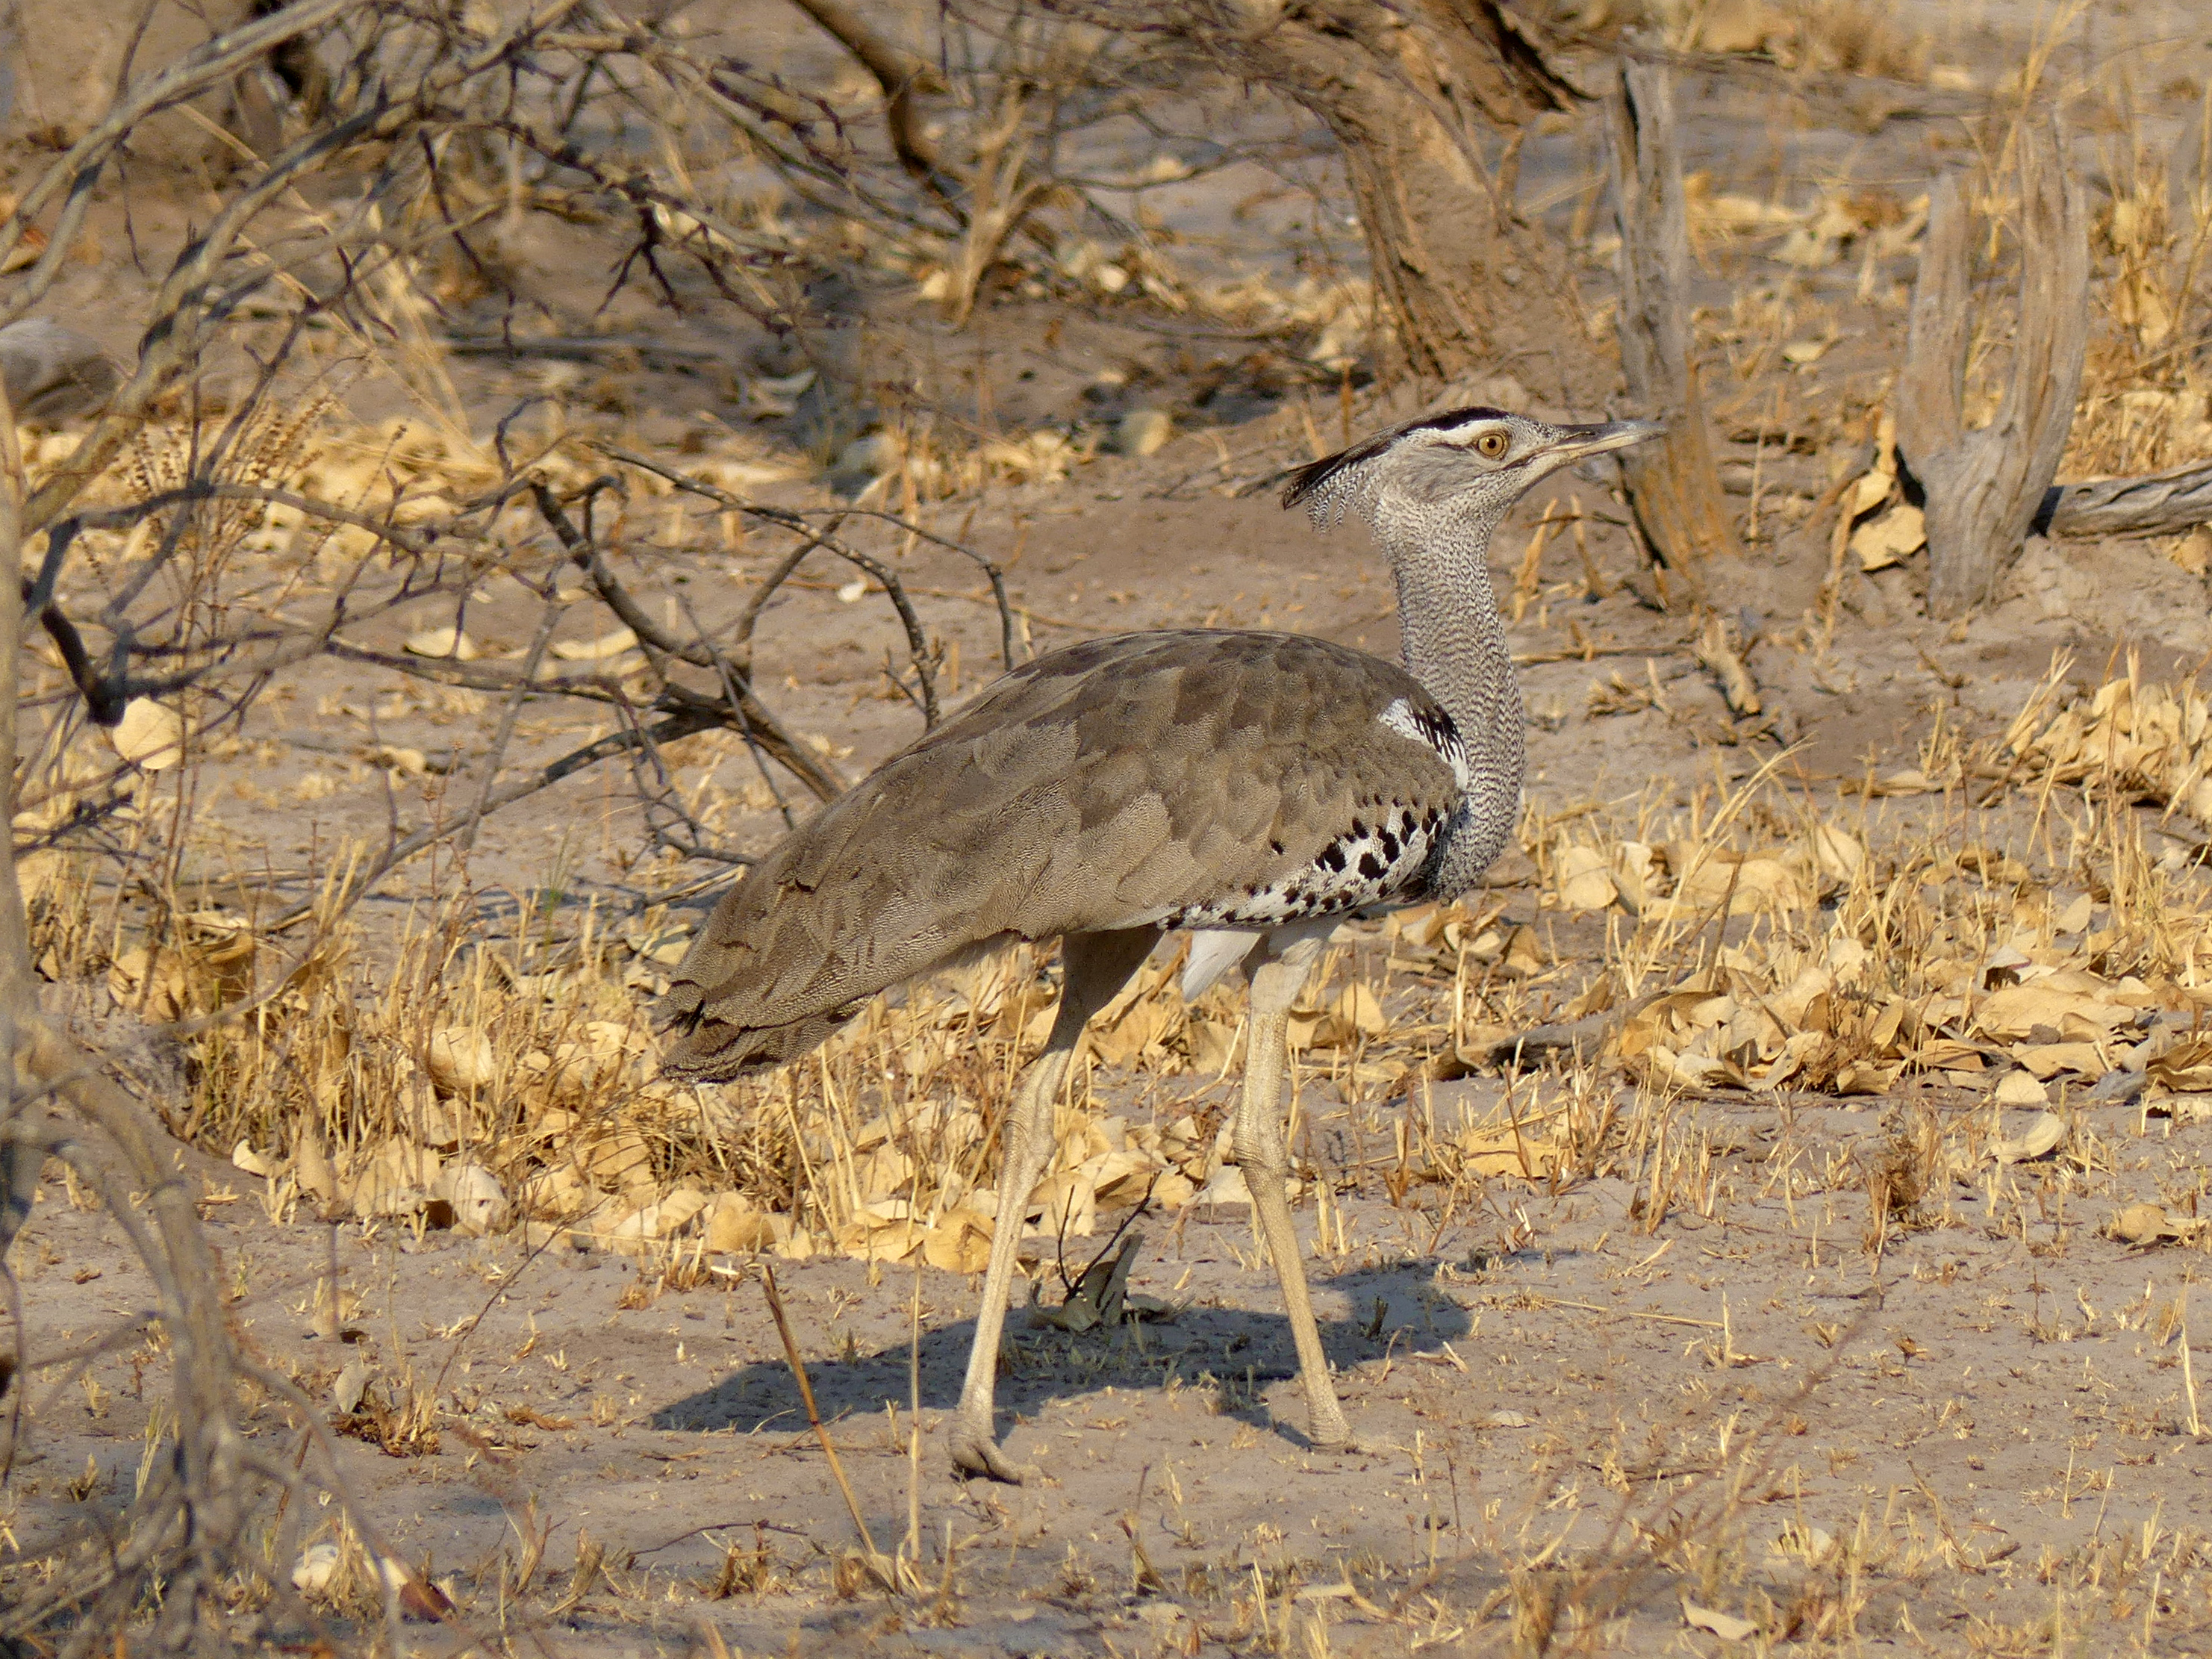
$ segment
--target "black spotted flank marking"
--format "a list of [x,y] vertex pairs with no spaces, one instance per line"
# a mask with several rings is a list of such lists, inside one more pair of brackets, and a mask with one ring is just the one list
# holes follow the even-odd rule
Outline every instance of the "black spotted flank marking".
[[1442,808],[1371,798],[1360,803],[1360,816],[1315,854],[1311,862],[1274,882],[1182,907],[1158,920],[1169,928],[1230,926],[1267,927],[1318,916],[1340,915],[1386,901],[1406,902],[1425,896],[1441,836],[1453,815]]

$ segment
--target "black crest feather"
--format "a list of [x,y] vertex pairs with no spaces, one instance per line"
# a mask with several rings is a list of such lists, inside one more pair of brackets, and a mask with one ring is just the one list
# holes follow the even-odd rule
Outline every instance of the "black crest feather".
[[1486,406],[1470,406],[1414,419],[1368,438],[1353,446],[1291,471],[1287,477],[1279,500],[1285,509],[1304,504],[1343,472],[1373,459],[1408,434],[1421,430],[1447,428],[1473,421],[1504,418],[1504,411]]

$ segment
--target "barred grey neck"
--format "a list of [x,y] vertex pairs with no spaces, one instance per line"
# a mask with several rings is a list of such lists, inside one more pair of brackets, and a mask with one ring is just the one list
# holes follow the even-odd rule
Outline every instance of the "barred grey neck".
[[1469,779],[1465,799],[1445,833],[1431,868],[1431,888],[1439,898],[1449,898],[1472,887],[1512,838],[1520,808],[1525,760],[1523,704],[1486,560],[1491,536],[1511,501],[1423,502],[1385,489],[1366,503],[1374,532],[1393,562],[1406,667],[1450,716],[1469,754]]

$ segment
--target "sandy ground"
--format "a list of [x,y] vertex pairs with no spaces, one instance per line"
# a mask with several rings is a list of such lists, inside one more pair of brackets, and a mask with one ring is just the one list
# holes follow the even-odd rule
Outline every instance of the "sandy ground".
[[[1309,1268],[1358,1449],[1318,1454],[1304,1443],[1291,1344],[1246,1214],[1201,1206],[1150,1230],[1132,1285],[1182,1305],[1175,1319],[1089,1338],[1015,1326],[1016,1362],[1000,1396],[1008,1444],[1045,1477],[1018,1490],[950,1479],[937,1440],[958,1389],[977,1281],[842,1261],[775,1264],[805,1360],[875,1541],[896,1545],[918,1499],[930,1593],[889,1601],[840,1567],[854,1532],[805,1420],[755,1283],[644,1295],[623,1258],[441,1236],[339,1237],[350,1343],[315,1338],[307,1312],[320,1232],[267,1224],[249,1192],[206,1206],[214,1235],[241,1287],[239,1324],[264,1358],[318,1395],[356,1357],[380,1379],[434,1371],[443,1381],[437,1451],[399,1459],[344,1440],[344,1470],[393,1544],[448,1588],[471,1623],[498,1624],[498,1559],[535,1522],[556,1577],[597,1540],[608,1563],[596,1588],[538,1632],[553,1652],[680,1647],[703,1617],[747,1650],[1085,1654],[1238,1650],[1264,1629],[1318,1624],[1342,1653],[1503,1649],[1516,1611],[1510,1574],[1577,1563],[1583,1598],[1609,1613],[1600,1638],[1626,1651],[1674,1650],[1682,1596],[1867,1650],[1985,1649],[2058,1624],[2088,1651],[2191,1651],[2209,1615],[2198,1573],[2119,1596],[2041,1583],[2059,1559],[2180,1556],[2199,1546],[2207,1461],[2175,1354],[2150,1328],[2192,1276],[2193,1256],[2148,1255],[2097,1237],[2087,1212],[1992,1225],[1988,1192],[1962,1185],[1928,1200],[1926,1224],[1869,1253],[1863,1191],[1786,1197],[1778,1172],[1851,1167],[1909,1106],[1946,1116],[1986,1109],[1953,1090],[1847,1108],[1810,1097],[1683,1103],[1683,1127],[1707,1143],[1719,1202],[1648,1225],[1620,1178],[1547,1194],[1504,1183],[1466,1216],[1352,1188]],[[66,1515],[60,1489],[97,1468],[90,1503],[113,1506],[131,1489],[143,1419],[126,1359],[39,1397],[11,1522],[26,1548]],[[114,1229],[50,1183],[21,1271],[27,1307],[59,1344],[137,1305],[144,1287]],[[2129,1196],[2197,1185],[2211,1128],[2167,1132],[2125,1107],[2088,1113]],[[1313,1133],[1388,1125],[1375,1109],[1328,1109],[1326,1085],[1308,1091]],[[271,1404],[254,1428],[286,1448],[297,1437]],[[909,1462],[916,1366],[923,1447]]]

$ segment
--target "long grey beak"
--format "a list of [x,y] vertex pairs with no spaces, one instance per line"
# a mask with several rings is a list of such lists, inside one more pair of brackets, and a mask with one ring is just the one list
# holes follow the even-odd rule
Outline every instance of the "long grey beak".
[[1630,420],[1560,428],[1565,437],[1557,452],[1562,462],[1571,462],[1597,454],[1625,448],[1662,436],[1666,429],[1661,422],[1645,420]]

